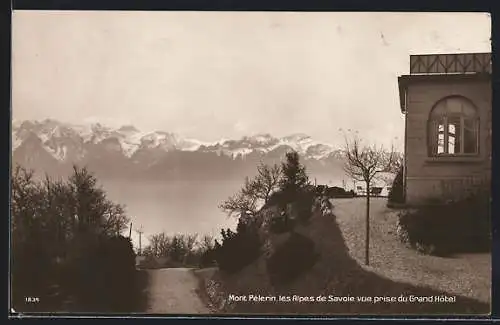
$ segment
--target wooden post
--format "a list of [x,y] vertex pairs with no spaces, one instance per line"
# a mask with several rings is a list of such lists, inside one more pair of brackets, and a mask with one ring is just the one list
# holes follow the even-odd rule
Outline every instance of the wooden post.
[[142,241],[143,228],[141,224],[141,226],[138,230],[137,228],[136,231],[139,235],[139,248],[138,255],[140,256],[142,252],[142,246],[141,239]]

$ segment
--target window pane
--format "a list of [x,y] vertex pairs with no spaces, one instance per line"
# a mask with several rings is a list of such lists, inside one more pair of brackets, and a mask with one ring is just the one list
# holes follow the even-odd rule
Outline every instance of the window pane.
[[448,120],[448,153],[451,154],[455,154],[460,153],[460,137],[461,133],[460,128],[460,117],[449,117]]
[[477,126],[477,121],[472,119],[465,119],[464,122],[464,153],[476,153],[478,152],[477,143],[478,143],[477,138],[478,134],[477,130],[478,124]]
[[438,129],[437,146],[437,154],[441,154],[444,153],[444,145],[445,141],[444,136],[444,125],[441,121],[438,125]]

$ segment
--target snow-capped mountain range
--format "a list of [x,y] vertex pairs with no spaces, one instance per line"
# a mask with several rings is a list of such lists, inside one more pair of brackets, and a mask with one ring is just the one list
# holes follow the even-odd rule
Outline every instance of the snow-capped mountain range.
[[342,159],[342,151],[328,144],[321,143],[304,134],[294,134],[280,138],[267,134],[259,134],[235,140],[225,139],[211,143],[183,137],[177,134],[163,131],[143,132],[131,125],[112,128],[98,123],[75,125],[51,119],[40,121],[12,121],[12,140],[13,162],[33,168],[45,170],[75,164],[93,165],[98,171],[110,164],[117,169],[152,169],[160,170],[158,166],[180,168],[174,165],[194,164],[190,158],[205,160],[208,165],[216,157],[223,159],[226,164],[230,161],[252,161],[282,158],[285,152],[291,149],[296,150],[305,161],[323,162]]

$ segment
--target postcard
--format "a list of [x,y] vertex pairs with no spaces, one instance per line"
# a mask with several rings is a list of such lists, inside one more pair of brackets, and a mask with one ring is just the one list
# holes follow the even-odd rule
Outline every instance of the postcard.
[[490,211],[492,99],[491,80],[491,16],[485,13],[413,12],[57,11],[14,10],[12,17],[12,176],[11,191],[10,309],[12,313],[156,315],[233,316],[318,316],[403,315],[432,316],[489,315],[491,302],[491,238]]

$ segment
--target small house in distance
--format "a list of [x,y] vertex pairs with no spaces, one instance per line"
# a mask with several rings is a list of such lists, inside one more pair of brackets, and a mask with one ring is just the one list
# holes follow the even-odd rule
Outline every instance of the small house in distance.
[[[376,178],[372,180],[370,187],[370,195],[374,197],[388,197],[391,190],[391,186],[393,182],[395,174],[389,173],[379,173]],[[367,190],[365,182],[356,182],[355,185],[354,192],[359,196],[367,196]]]
[[410,74],[398,77],[401,112],[405,115],[404,197],[407,205],[419,205],[430,199],[450,199],[459,197],[491,181],[491,124],[492,102],[491,69],[491,53],[474,53],[470,54],[446,54],[410,55]]

